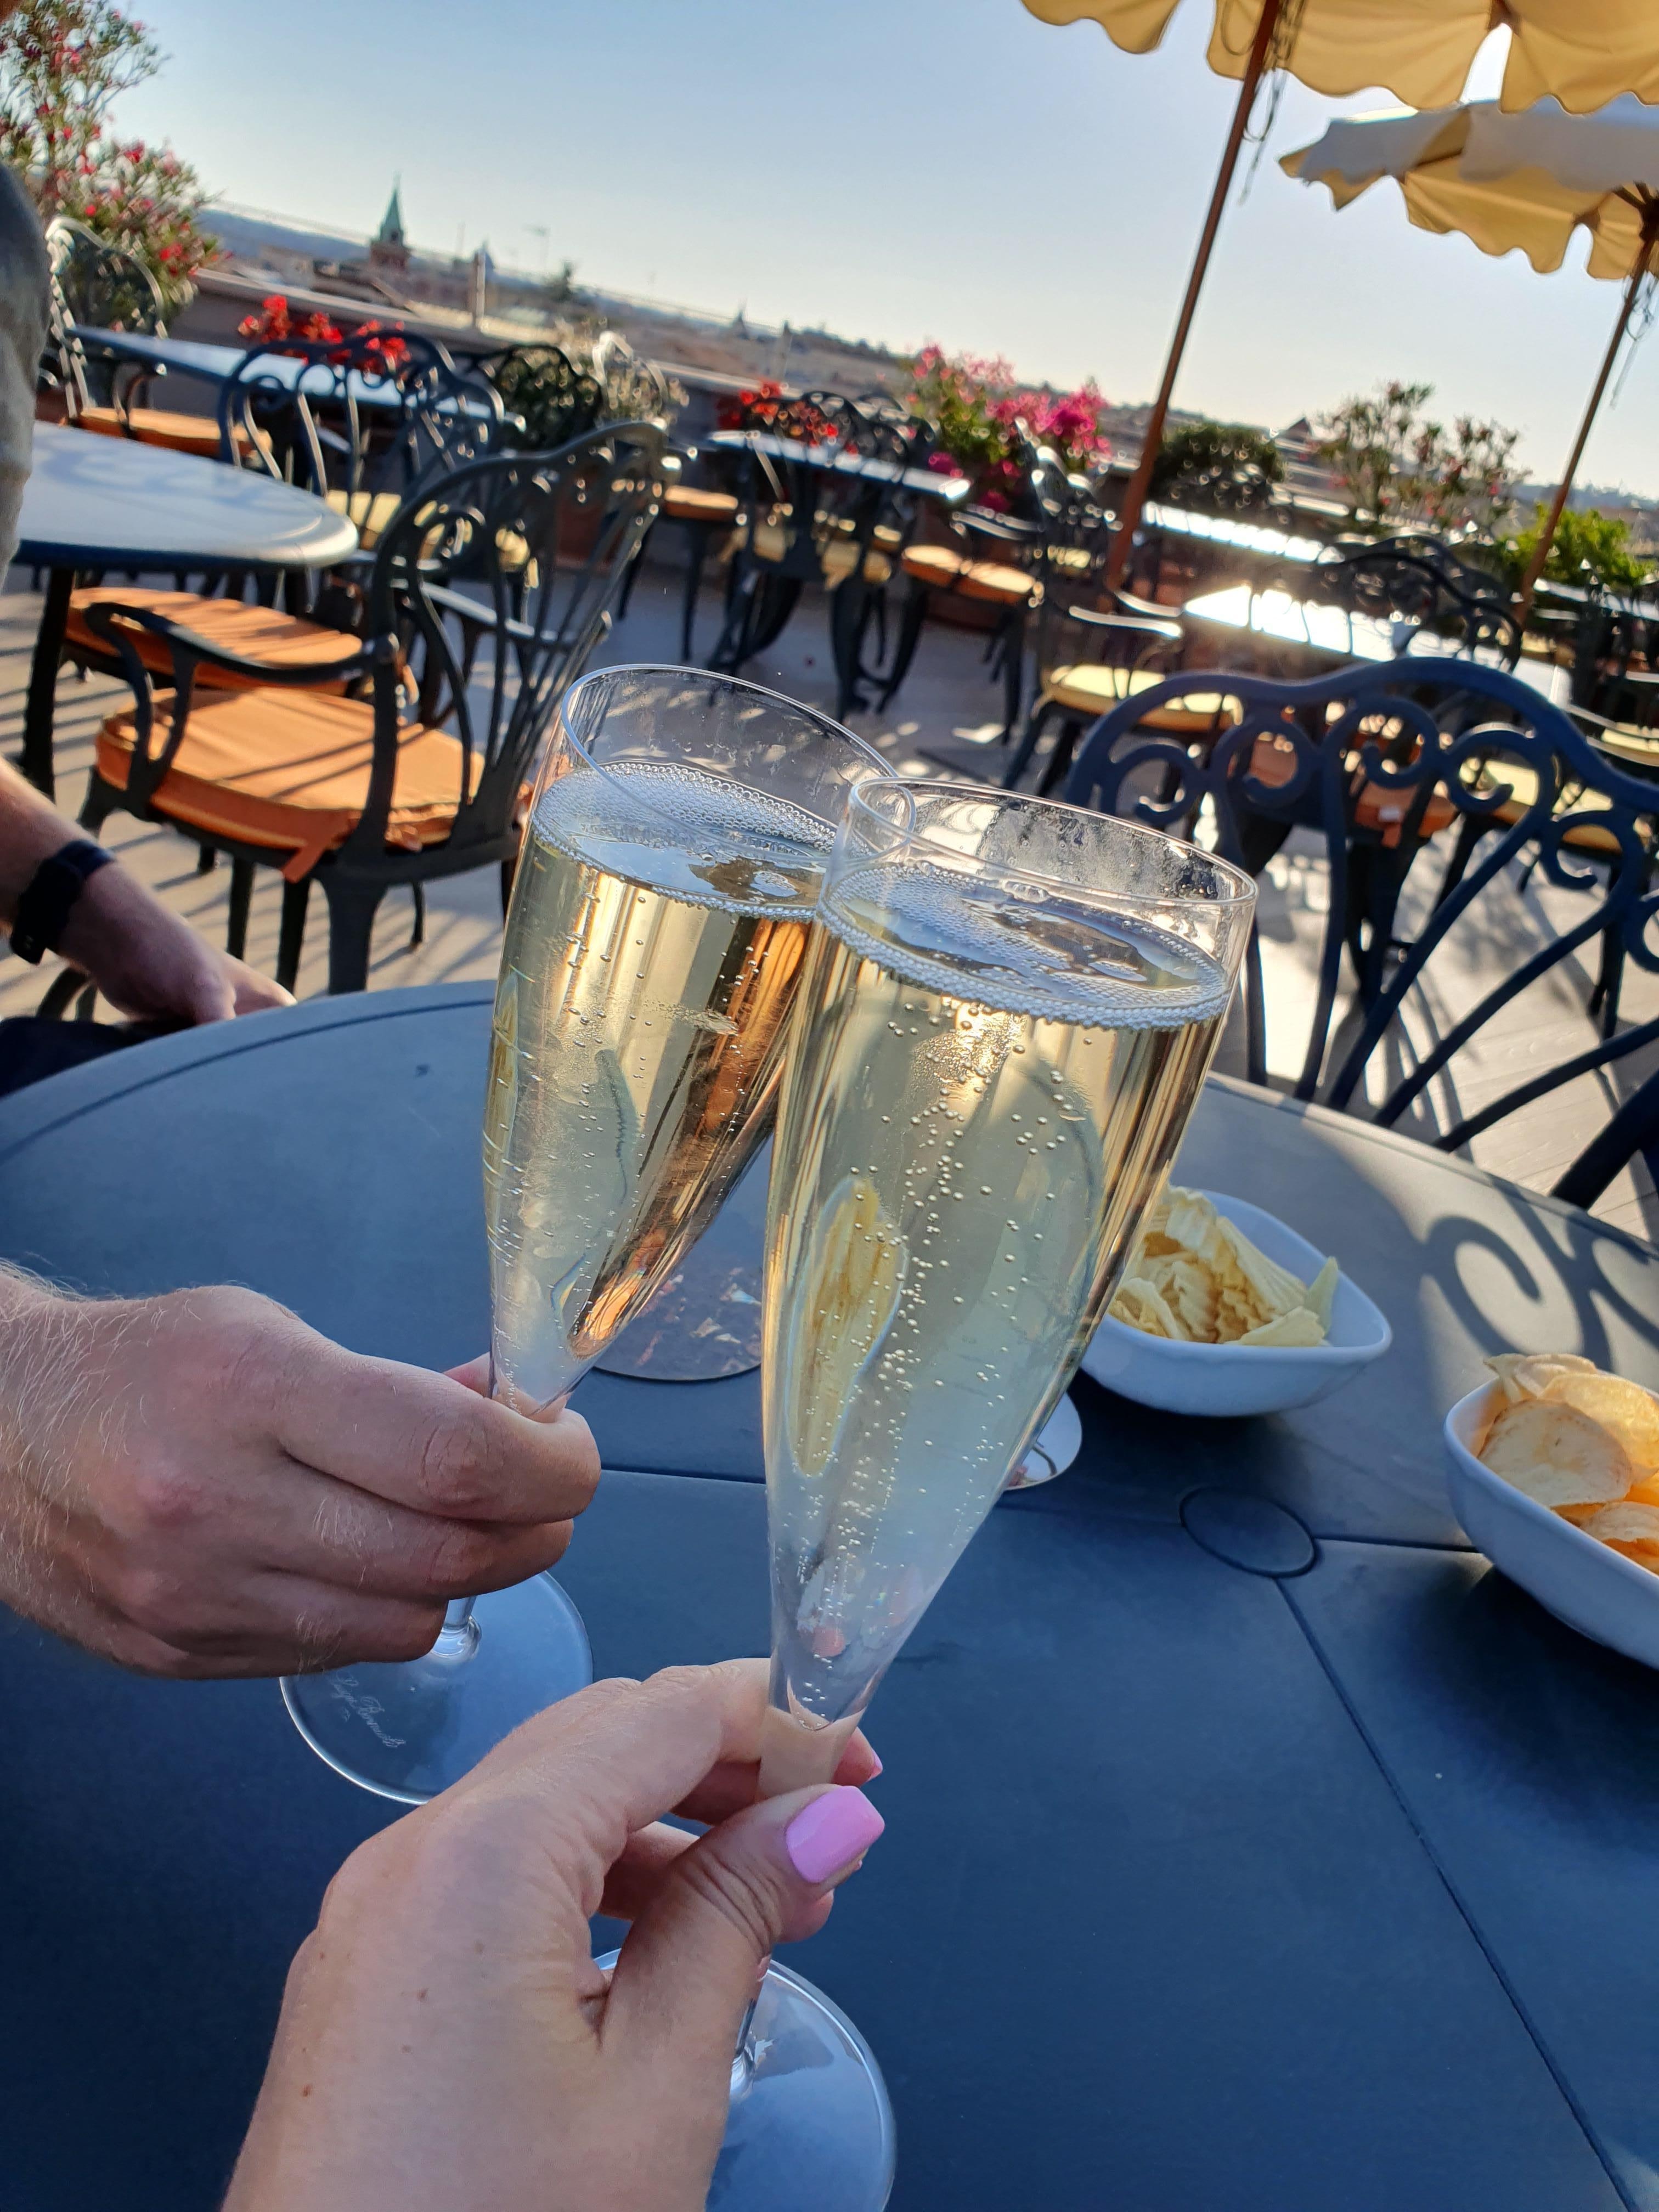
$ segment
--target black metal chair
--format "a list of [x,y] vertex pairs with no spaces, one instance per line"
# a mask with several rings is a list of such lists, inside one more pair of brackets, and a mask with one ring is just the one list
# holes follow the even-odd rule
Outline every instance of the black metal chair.
[[[1389,1088],[1371,1117],[1385,1127],[1396,1123],[1496,1012],[1595,938],[1646,969],[1659,969],[1659,952],[1646,934],[1659,898],[1649,890],[1657,793],[1593,748],[1566,715],[1508,672],[1463,660],[1425,658],[1390,664],[1360,664],[1299,685],[1215,671],[1172,678],[1103,718],[1091,729],[1066,788],[1070,800],[1185,832],[1207,808],[1220,852],[1256,872],[1296,824],[1321,834],[1331,883],[1316,996],[1296,1097],[1354,1111],[1363,1077],[1431,959],[1483,891],[1511,862],[1528,859],[1552,884],[1585,895],[1583,918],[1501,976]],[[1453,1151],[1517,1108],[1659,1037],[1657,1019],[1635,1027],[1517,1086],[1434,1139]],[[1448,874],[1420,926],[1405,940],[1397,934],[1400,893],[1435,823],[1476,824],[1480,833],[1461,875]],[[1240,719],[1212,742],[1194,746],[1139,732],[1144,705],[1178,702],[1199,686],[1223,688],[1239,702]],[[1247,1073],[1257,1083],[1267,1079],[1260,950],[1253,939],[1247,962],[1244,995]],[[1345,946],[1359,982],[1352,1010],[1334,1034]]]
[[1523,635],[1506,586],[1491,572],[1474,565],[1430,535],[1407,532],[1361,548],[1333,547],[1314,562],[1285,572],[1284,585],[1306,601],[1332,605],[1390,624],[1426,632],[1455,655],[1483,656],[1513,669],[1520,655]]
[[[387,890],[489,865],[513,866],[526,778],[557,701],[607,630],[629,567],[661,500],[665,440],[659,425],[614,424],[549,454],[489,456],[431,477],[411,494],[381,533],[367,590],[365,635],[354,658],[326,676],[232,653],[151,607],[106,599],[90,619],[134,691],[134,708],[106,721],[82,820],[94,829],[118,807],[173,827],[234,860],[229,949],[241,951],[255,867],[277,867],[284,879],[278,978],[291,988],[299,967],[310,885],[321,883],[331,918],[330,991],[365,987],[374,915]],[[167,652],[171,691],[157,692],[141,645],[154,640]],[[247,687],[204,695],[200,678],[209,670]]]
[[[1067,774],[1079,736],[1105,711],[1148,692],[1180,662],[1185,649],[1185,629],[1169,610],[1108,586],[1106,580],[1116,523],[1089,492],[1074,484],[1040,455],[1031,483],[1042,526],[1036,568],[1038,610],[1035,636],[1036,693],[1023,732],[1002,779],[1006,788],[1017,788],[1037,752],[1050,721],[1059,723],[1051,749],[1042,762],[1037,789],[1046,796]],[[1233,709],[1224,693],[1218,692],[1146,707],[1145,726],[1194,739],[1216,733]]]
[[134,335],[166,337],[163,295],[144,263],[69,218],[57,217],[46,229],[49,266],[48,332],[37,380],[37,391],[55,399],[67,422],[82,429],[213,459],[219,450],[218,428],[211,416],[155,408],[141,403],[152,382],[165,372],[135,364],[78,335],[78,328],[120,329]]
[[550,343],[515,343],[475,358],[471,365],[495,391],[509,427],[509,441],[535,451],[550,450],[595,428],[604,403],[604,388],[595,375],[577,368],[562,349]]
[[1659,1073],[1649,1077],[1618,1109],[1610,1122],[1588,1146],[1553,1187],[1552,1194],[1588,1210],[1605,1192],[1614,1178],[1639,1153],[1655,1184],[1659,1186]]
[[221,459],[309,491],[354,522],[366,553],[415,485],[432,471],[476,459],[506,444],[506,414],[500,393],[484,375],[458,365],[441,345],[422,335],[362,330],[336,342],[295,341],[250,349],[220,392],[217,416]]
[[807,584],[815,584],[830,594],[831,639],[838,683],[837,714],[842,719],[866,704],[861,686],[885,680],[863,665],[864,641],[916,521],[916,501],[896,478],[819,465],[805,453],[836,447],[850,460],[875,459],[901,467],[914,465],[915,439],[905,430],[838,393],[813,390],[769,407],[764,430],[803,448],[800,459],[749,450],[742,458],[741,514],[730,553],[723,629],[707,665],[734,674],[779,637]]
[[[443,348],[419,336],[361,331],[343,339],[250,348],[221,392],[212,434],[220,459],[310,491],[355,522],[362,551],[332,572],[293,571],[282,579],[283,608],[275,606],[276,577],[233,573],[196,592],[176,576],[170,588],[102,581],[80,584],[70,598],[61,661],[79,670],[119,677],[124,672],[94,616],[104,605],[140,607],[204,639],[228,658],[225,665],[204,659],[196,679],[203,690],[247,689],[233,664],[244,659],[343,685],[348,665],[361,650],[364,578],[378,534],[423,473],[459,465],[490,447],[502,433],[501,402],[484,379],[458,368]],[[127,638],[154,678],[167,676],[171,661],[162,633],[142,629]],[[203,867],[212,866],[212,851],[204,848]]]

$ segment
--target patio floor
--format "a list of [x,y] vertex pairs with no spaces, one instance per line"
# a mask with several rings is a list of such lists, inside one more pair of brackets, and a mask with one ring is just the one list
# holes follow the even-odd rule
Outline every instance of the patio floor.
[[[1521,1080],[1586,1048],[1595,1035],[1584,1011],[1595,971],[1595,942],[1499,1014],[1402,1126],[1429,1138]],[[1501,973],[1512,972],[1551,932],[1568,929],[1583,911],[1578,896],[1534,879],[1522,894],[1511,878],[1494,887],[1437,954],[1425,986],[1413,995],[1406,1027],[1407,1052],[1441,1036]],[[994,779],[1003,757],[995,743],[1000,689],[988,678],[978,635],[933,624],[925,632],[907,684],[886,718],[856,716],[854,726],[906,773],[939,774],[916,753],[917,744],[946,737],[986,744],[987,774]],[[1260,890],[1271,1076],[1288,1088],[1304,1043],[1328,881],[1310,840],[1298,833],[1269,867]],[[426,943],[410,950],[410,901],[400,893],[386,899],[377,922],[371,988],[495,976],[501,923],[496,872],[489,868],[429,884]],[[1479,1164],[1545,1190],[1622,1099],[1659,1065],[1659,1047],[1650,1047],[1518,1114],[1475,1142]],[[114,816],[104,838],[146,882],[207,936],[222,942],[229,869],[197,875],[194,847],[172,833]],[[770,653],[744,674],[833,712],[834,681],[823,602],[808,601]],[[59,684],[56,742],[59,802],[70,813],[80,804],[98,723],[126,694],[124,686],[65,673]],[[594,664],[678,659],[679,578],[677,568],[652,566],[641,574],[629,613]],[[20,570],[0,595],[0,745],[15,756],[40,602]],[[1640,1164],[1610,1188],[1596,1213],[1659,1241],[1659,1200]],[[275,966],[280,883],[274,871],[261,871],[254,893],[247,957],[267,971]],[[6,953],[0,959],[0,1017],[33,1012],[53,968],[29,969]],[[315,901],[299,986],[301,997],[320,994],[326,981],[326,927],[321,900]],[[1628,967],[1622,1012],[1630,1024],[1659,1015],[1659,976]],[[717,599],[708,592],[699,616],[698,642],[707,651],[718,627]],[[1233,1025],[1218,1065],[1243,1073],[1242,1041]],[[1418,870],[1407,896],[1425,897],[1436,878],[1433,865]],[[1379,1068],[1375,1097],[1389,1071]]]

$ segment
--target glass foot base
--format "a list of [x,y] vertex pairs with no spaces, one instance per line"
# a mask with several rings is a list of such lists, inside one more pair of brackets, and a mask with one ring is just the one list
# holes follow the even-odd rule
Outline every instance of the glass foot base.
[[[880,2069],[863,2038],[841,2009],[811,1984],[775,1961],[762,1984],[744,2051],[734,2064],[727,2130],[706,2202],[712,2212],[883,2212],[894,2179],[896,2138],[892,2114]],[[601,1968],[613,1967],[618,1954],[613,1951],[598,1960]]]
[[1004,1486],[1005,1492],[1033,1487],[1052,1480],[1069,1468],[1081,1449],[1082,1431],[1080,1418],[1068,1395],[1062,1397],[1051,1415],[1033,1440],[1025,1456]]
[[574,1604],[550,1574],[477,1599],[468,1630],[443,1632],[431,1652],[413,1662],[362,1664],[330,1673],[283,1677],[281,1692],[291,1717],[311,1748],[340,1775],[366,1790],[405,1803],[420,1804],[458,1780],[520,1723],[592,1681],[592,1657],[586,1631]]
[[594,1364],[603,1372],[665,1382],[720,1379],[752,1370],[761,1364],[762,1263],[770,1149],[767,1145],[744,1174],[704,1233],[633,1321]]

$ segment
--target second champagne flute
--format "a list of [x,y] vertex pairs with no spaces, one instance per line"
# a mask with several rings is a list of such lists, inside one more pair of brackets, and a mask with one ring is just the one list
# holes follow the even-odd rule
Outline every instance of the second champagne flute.
[[[1243,956],[1255,894],[1249,877],[1205,852],[1121,820],[981,787],[883,779],[853,793],[829,869],[791,1031],[769,1194],[763,1376],[773,1605],[772,1692],[760,1787],[769,1796],[830,1779],[854,1725],[1072,1376],[1173,1159],[1209,1064]],[[894,2131],[878,2067],[855,2029],[820,1992],[775,1966],[763,1983],[739,2056],[725,2144],[708,2200],[710,2212],[880,2212],[892,2182]]]
[[[732,678],[678,668],[637,665],[595,673],[566,693],[532,797],[507,922],[495,1010],[483,1141],[495,1395],[530,1413],[568,1393],[677,1267],[760,1147],[771,1127],[786,1030],[828,854],[853,787],[886,770],[879,756],[813,710]],[[286,1679],[283,1697],[311,1747],[349,1778],[386,1796],[418,1803],[458,1778],[519,1723],[592,1678],[586,1639],[574,1607],[548,1575],[451,1607],[434,1649],[422,1659]]]

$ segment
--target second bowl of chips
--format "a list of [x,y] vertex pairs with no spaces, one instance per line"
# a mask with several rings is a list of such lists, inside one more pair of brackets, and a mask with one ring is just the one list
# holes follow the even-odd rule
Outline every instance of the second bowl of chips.
[[[1324,1398],[1387,1351],[1392,1340],[1389,1325],[1379,1309],[1347,1276],[1338,1272],[1322,1340],[1299,1343],[1272,1340],[1273,1316],[1258,1297],[1263,1316],[1250,1341],[1186,1341],[1149,1333],[1108,1313],[1080,1362],[1084,1371],[1107,1388],[1145,1405],[1174,1413],[1216,1417],[1237,1417],[1291,1410]],[[1275,1285],[1280,1270],[1300,1287],[1316,1284],[1326,1256],[1279,1218],[1241,1199],[1217,1193],[1194,1193],[1247,1237]],[[1205,1270],[1228,1291],[1229,1255],[1212,1255]],[[1299,1310],[1288,1282],[1279,1303],[1281,1318]],[[1293,1327],[1276,1332],[1280,1337],[1298,1334]]]
[[[1495,1419],[1517,1395],[1511,1377],[1475,1389],[1450,1409],[1444,1425],[1447,1486],[1452,1510],[1472,1541],[1498,1569],[1567,1626],[1649,1668],[1659,1668],[1659,1546],[1622,1540],[1649,1534],[1643,1521],[1652,1507],[1624,1501],[1650,1497],[1657,1479],[1652,1450],[1587,1449],[1577,1407],[1565,1408],[1571,1434],[1542,1437],[1538,1465],[1499,1471],[1482,1459]],[[1489,1364],[1524,1370],[1558,1364],[1559,1354]],[[1563,1407],[1546,1401],[1538,1407],[1540,1427]],[[1581,1358],[1572,1364],[1599,1383],[1607,1382]],[[1620,1390],[1640,1389],[1619,1381]]]

